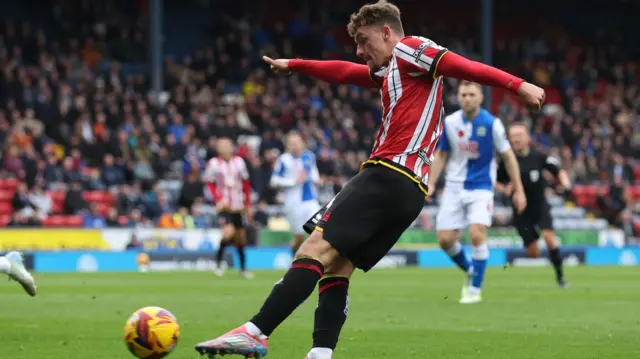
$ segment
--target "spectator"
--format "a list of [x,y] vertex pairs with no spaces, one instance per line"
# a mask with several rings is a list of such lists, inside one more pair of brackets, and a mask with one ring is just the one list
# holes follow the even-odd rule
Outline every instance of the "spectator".
[[120,168],[115,166],[114,155],[108,154],[104,156],[104,164],[102,170],[101,178],[103,183],[108,187],[118,186],[124,184],[125,178],[124,171]]
[[72,215],[78,214],[88,208],[88,204],[83,197],[82,192],[82,187],[81,183],[77,182],[72,182],[70,189],[67,192],[65,198],[63,207],[65,214]]
[[42,220],[48,217],[52,210],[53,202],[50,196],[45,193],[41,185],[37,184],[32,188],[28,198],[29,202],[33,205],[33,209],[37,212],[37,216],[35,212],[33,217]]
[[33,208],[34,206],[31,202],[27,190],[27,184],[23,182],[18,185],[12,201],[13,210],[17,212],[21,212],[22,216],[29,218],[33,213]]
[[186,181],[183,185],[180,191],[180,194],[177,205],[184,208],[192,208],[196,200],[204,196],[204,185],[197,170],[189,174]]

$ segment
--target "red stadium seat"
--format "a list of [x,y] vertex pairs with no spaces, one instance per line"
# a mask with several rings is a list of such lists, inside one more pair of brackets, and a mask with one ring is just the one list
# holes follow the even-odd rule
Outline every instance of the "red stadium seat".
[[19,183],[20,182],[16,179],[10,178],[6,179],[0,179],[0,189],[3,189],[12,191],[16,189]]
[[636,185],[637,186],[630,187],[630,194],[633,200],[640,200],[640,186]]
[[51,198],[53,202],[63,202],[65,198],[65,192],[57,191],[50,191],[46,193],[51,197]]
[[10,222],[11,218],[11,216],[7,215],[1,215],[0,218],[0,227],[6,227],[9,222]]
[[96,209],[97,213],[103,216],[107,216],[106,215],[111,206],[105,203],[96,203]]
[[64,216],[58,215],[53,215],[48,217],[42,222],[43,226],[48,227],[60,227],[64,226]]
[[82,227],[84,222],[83,218],[80,216],[64,216],[64,222],[63,222],[65,227]]
[[52,206],[52,213],[56,214],[64,212],[63,211],[64,203],[61,201],[53,201]]
[[13,212],[13,208],[11,202],[0,202],[0,215],[11,215]]
[[634,168],[634,172],[636,180],[640,181],[640,166]]
[[10,191],[5,189],[0,189],[0,202],[11,202],[14,196],[14,191]]

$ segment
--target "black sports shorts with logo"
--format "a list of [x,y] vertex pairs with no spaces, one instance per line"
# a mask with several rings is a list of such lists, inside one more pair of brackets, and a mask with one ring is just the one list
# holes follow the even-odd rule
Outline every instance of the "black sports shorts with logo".
[[356,267],[366,272],[372,268],[390,251],[402,234],[415,220],[423,208],[426,191],[426,187],[407,169],[395,164],[375,160],[364,163],[364,169],[351,179],[333,199],[304,224],[304,230],[310,234],[315,230],[323,232],[323,237],[344,257],[352,261]]
[[220,227],[230,224],[234,226],[235,229],[241,229],[245,228],[245,223],[244,216],[242,212],[222,211],[218,213],[218,223]]
[[517,214],[514,208],[514,223],[519,234],[523,241],[524,246],[527,247],[536,242],[540,237],[539,230],[553,230],[553,223],[548,203],[540,203],[532,207],[530,201],[529,204],[525,209],[522,214]]

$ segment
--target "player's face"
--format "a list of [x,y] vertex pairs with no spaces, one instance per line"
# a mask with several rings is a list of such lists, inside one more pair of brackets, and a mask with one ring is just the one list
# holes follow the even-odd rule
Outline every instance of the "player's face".
[[509,133],[509,137],[511,144],[513,148],[516,152],[520,152],[526,148],[529,142],[529,137],[526,129],[522,126],[515,126],[510,129]]
[[387,65],[392,55],[393,46],[390,46],[391,29],[387,25],[380,27],[371,25],[369,26],[362,26],[358,29],[354,38],[357,48],[357,56],[363,59],[371,69],[378,69]]
[[288,137],[287,142],[287,147],[289,151],[290,152],[294,154],[299,155],[304,151],[304,143],[301,137],[297,135],[292,135]]
[[226,158],[230,157],[233,153],[234,148],[233,147],[233,143],[228,139],[219,139],[217,143],[217,151],[220,156],[224,158]]
[[461,107],[464,112],[472,112],[477,110],[480,106],[483,100],[483,95],[481,90],[479,86],[473,85],[460,85],[458,92],[458,99]]

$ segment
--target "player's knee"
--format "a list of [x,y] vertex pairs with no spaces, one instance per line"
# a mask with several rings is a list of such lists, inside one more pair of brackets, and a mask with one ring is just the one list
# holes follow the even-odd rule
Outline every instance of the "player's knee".
[[222,236],[223,240],[227,240],[228,241],[232,240],[235,234],[235,228],[232,226],[234,225],[226,225],[222,227]]
[[478,246],[484,243],[486,239],[487,230],[486,226],[477,224],[471,224],[469,230],[469,234],[471,242],[473,246]]
[[458,232],[454,230],[443,230],[441,231],[437,231],[436,235],[440,246],[443,250],[447,250],[451,248],[455,243],[458,238]]
[[339,254],[335,248],[327,241],[323,237],[322,233],[318,231],[314,231],[306,241],[301,245],[296,254],[296,258],[307,257],[313,258],[321,262],[326,268],[330,266],[338,256]]
[[534,243],[526,247],[526,253],[527,257],[532,258],[536,258],[540,256],[540,251],[537,245],[537,244]]
[[346,258],[339,256],[325,269],[325,276],[337,276],[341,277],[350,278],[355,269],[354,265],[351,261]]
[[555,235],[553,231],[542,231],[542,236],[548,248],[553,249],[557,247],[557,245]]

